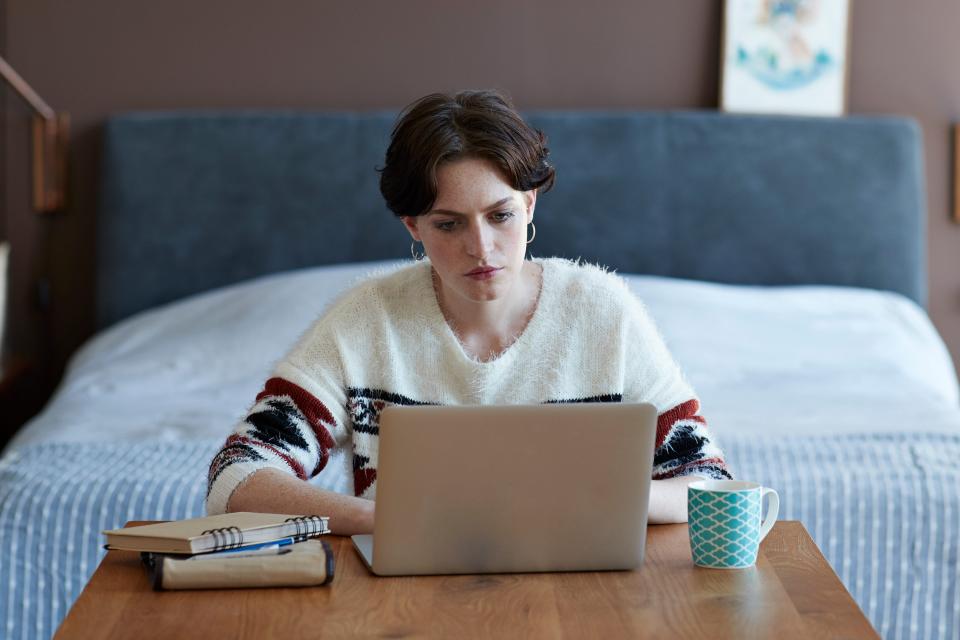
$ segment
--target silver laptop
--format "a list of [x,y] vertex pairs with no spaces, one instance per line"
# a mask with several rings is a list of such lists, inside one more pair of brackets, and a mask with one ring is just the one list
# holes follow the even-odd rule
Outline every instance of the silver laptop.
[[369,568],[377,575],[455,574],[634,569],[643,561],[657,412],[651,404],[574,403],[529,406],[390,406],[381,413],[374,534],[353,536],[353,543]]

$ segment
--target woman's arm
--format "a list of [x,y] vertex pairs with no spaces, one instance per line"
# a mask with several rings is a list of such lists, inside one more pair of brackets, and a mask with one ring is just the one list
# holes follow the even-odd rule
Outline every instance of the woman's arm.
[[[332,534],[344,535],[373,533],[375,503],[369,500],[344,495],[320,489],[276,469],[266,468],[251,475],[233,494],[228,503],[228,511],[275,512],[308,515],[312,514],[329,516]],[[648,522],[652,524],[681,523],[687,521],[687,487],[690,483],[704,478],[692,475],[652,481],[649,505]]]
[[367,534],[373,532],[374,514],[374,501],[345,495],[321,489],[282,471],[271,468],[264,468],[252,474],[232,493],[227,505],[227,512],[240,511],[328,516],[331,533],[342,535]]
[[692,482],[706,479],[701,477],[692,475],[687,475],[661,480],[652,480],[649,503],[648,524],[682,523],[687,522],[687,486]]

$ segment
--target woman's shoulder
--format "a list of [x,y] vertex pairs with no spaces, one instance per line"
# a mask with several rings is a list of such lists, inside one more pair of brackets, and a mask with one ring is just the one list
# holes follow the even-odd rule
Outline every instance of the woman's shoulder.
[[[395,314],[393,308],[400,301],[413,299],[413,294],[418,292],[429,279],[423,274],[430,267],[423,263],[400,263],[371,271],[333,299],[315,323],[315,327],[331,327],[340,332],[356,326],[375,322],[378,317],[388,319]],[[365,322],[357,322],[361,318]]]
[[567,318],[566,322],[578,322],[611,328],[618,326],[647,326],[651,321],[645,305],[636,295],[624,277],[604,266],[578,260],[574,261],[560,258],[543,259],[545,286],[551,286],[552,314]]
[[329,302],[323,311],[305,330],[287,353],[284,362],[303,372],[313,375],[338,370],[348,358],[355,362],[369,362],[371,357],[384,347],[383,338],[403,314],[397,312],[397,305],[424,281],[429,282],[428,266],[410,263],[376,269],[359,278]]
[[612,305],[619,308],[631,300],[635,300],[635,296],[623,278],[604,266],[580,260],[571,260],[564,258],[547,258],[540,261],[544,270],[544,277],[566,301],[596,304]]

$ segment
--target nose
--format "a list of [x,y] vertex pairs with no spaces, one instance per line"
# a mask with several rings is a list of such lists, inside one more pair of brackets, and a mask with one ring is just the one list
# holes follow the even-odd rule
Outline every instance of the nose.
[[493,231],[481,223],[471,225],[466,235],[466,250],[469,255],[481,259],[486,257],[492,252],[493,246]]

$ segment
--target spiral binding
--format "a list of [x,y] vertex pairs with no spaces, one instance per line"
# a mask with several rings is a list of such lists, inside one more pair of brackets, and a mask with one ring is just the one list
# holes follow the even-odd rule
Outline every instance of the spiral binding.
[[213,551],[233,549],[242,546],[244,540],[243,533],[237,526],[233,526],[202,531],[202,535],[210,534],[214,536],[214,546]]
[[[294,542],[300,542],[310,538],[318,536],[327,532],[322,518],[315,515],[309,516],[299,516],[285,519],[285,523],[294,523],[296,529],[294,535]],[[214,535],[214,545],[211,551],[217,551],[233,549],[244,545],[244,536],[242,530],[235,526],[202,531],[202,535]]]
[[326,532],[322,518],[315,515],[309,516],[299,516],[286,519],[285,522],[293,522],[297,528],[294,537],[294,542],[300,542],[312,537],[316,537]]

